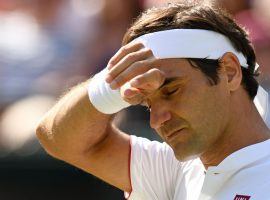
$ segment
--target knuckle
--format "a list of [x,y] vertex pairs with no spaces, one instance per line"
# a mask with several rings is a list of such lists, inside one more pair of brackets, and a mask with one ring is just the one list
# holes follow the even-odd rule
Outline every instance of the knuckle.
[[114,76],[118,74],[119,73],[119,69],[117,65],[113,65],[115,66],[107,72],[109,75]]
[[153,75],[156,81],[157,80],[159,82],[163,82],[164,78],[165,80],[164,73],[163,72],[156,68],[153,68],[149,70],[149,73]]
[[115,74],[112,70],[111,72],[109,72],[108,71],[107,76],[113,77],[111,78],[115,78]]
[[148,71],[151,73],[155,74],[156,75],[160,74],[160,71],[156,68],[152,68]]
[[114,65],[118,62],[116,62],[116,57],[115,56],[113,57],[109,60],[108,64],[113,65]]
[[141,42],[137,42],[133,45],[135,45],[135,47],[139,48],[143,48],[144,46],[145,45]]
[[140,60],[142,61],[138,61],[132,64],[127,70],[128,75],[131,77],[138,76],[136,75],[141,75],[147,72],[151,67],[150,65],[149,67],[148,60]]
[[162,74],[161,74],[160,70],[156,69],[153,69],[153,71],[155,75],[157,78],[161,78]]
[[145,61],[144,66],[145,64],[148,68],[148,70],[152,69],[154,65],[154,60],[151,58],[153,57],[149,58],[146,60]]
[[153,54],[152,50],[150,48],[146,48],[145,47],[144,52],[147,56],[152,56]]
[[135,79],[137,82],[141,84],[145,79],[145,76],[143,75],[138,75]]
[[126,77],[122,75],[120,75],[116,78],[118,79],[115,79],[116,84],[119,86],[120,86],[124,83],[126,82]]
[[134,70],[136,71],[140,69],[142,65],[143,61],[138,61],[134,63],[133,63],[130,68],[131,71],[135,71]]
[[151,51],[150,53],[147,49],[147,51],[143,49],[144,50],[140,50],[135,52],[129,53],[126,57],[127,59],[132,61],[134,60],[138,60],[143,58],[146,57],[152,56],[151,53]]
[[128,60],[132,60],[136,59],[138,55],[136,55],[138,54],[134,52],[129,54],[126,56],[127,61]]
[[145,64],[145,69],[148,71],[152,69],[153,68],[151,60],[148,60]]
[[[157,59],[153,56],[149,59],[148,60],[149,65],[154,66],[158,63],[156,63],[157,61]],[[152,68],[153,68],[153,67],[152,66]]]
[[148,70],[148,66],[146,61],[140,61],[133,67],[135,67],[137,72],[139,73],[143,73],[147,71]]
[[124,46],[120,48],[119,53],[122,54],[126,54],[128,51],[128,47],[126,46]]

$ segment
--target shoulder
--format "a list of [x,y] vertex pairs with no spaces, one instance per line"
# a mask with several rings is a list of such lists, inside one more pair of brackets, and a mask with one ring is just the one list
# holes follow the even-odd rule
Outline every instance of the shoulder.
[[192,160],[187,162],[181,162],[176,159],[173,151],[169,145],[156,141],[151,141],[145,138],[131,136],[130,177],[132,188],[131,199],[173,199],[177,191],[177,194],[180,187],[181,189],[180,195],[185,195],[179,199],[184,199],[186,193],[187,193],[188,186],[186,185],[198,178],[196,175],[202,169],[200,163],[199,159]]

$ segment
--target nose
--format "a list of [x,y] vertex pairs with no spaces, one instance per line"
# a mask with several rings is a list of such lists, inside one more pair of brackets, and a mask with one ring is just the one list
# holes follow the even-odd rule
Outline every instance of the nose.
[[154,107],[152,104],[151,108],[150,117],[150,126],[155,129],[157,129],[162,126],[162,124],[171,119],[171,113],[164,107],[166,106],[159,105]]

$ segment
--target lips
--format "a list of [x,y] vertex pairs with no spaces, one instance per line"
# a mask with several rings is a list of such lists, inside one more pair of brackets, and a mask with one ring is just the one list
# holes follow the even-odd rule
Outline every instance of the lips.
[[178,129],[175,131],[170,132],[170,133],[165,135],[165,136],[167,140],[171,140],[177,135],[184,129],[186,129],[184,127],[179,129]]

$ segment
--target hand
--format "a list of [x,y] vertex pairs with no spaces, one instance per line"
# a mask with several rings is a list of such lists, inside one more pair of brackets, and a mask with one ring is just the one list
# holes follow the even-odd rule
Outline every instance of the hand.
[[127,45],[122,47],[111,59],[108,64],[109,73],[106,78],[106,80],[110,85],[112,89],[120,88],[121,94],[124,100],[134,105],[142,103],[148,95],[152,94],[156,90],[162,85],[165,79],[165,75],[161,70],[157,69],[155,65],[157,60],[150,49],[144,48],[143,44],[139,43],[131,43]]
[[147,97],[148,97],[152,94],[164,83],[165,77],[164,73],[158,69],[157,68],[153,68],[143,74],[137,76],[120,88],[120,92],[123,99],[129,103],[133,105],[144,104],[142,105],[148,106],[147,103]]

